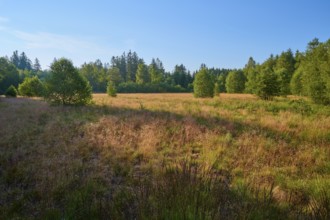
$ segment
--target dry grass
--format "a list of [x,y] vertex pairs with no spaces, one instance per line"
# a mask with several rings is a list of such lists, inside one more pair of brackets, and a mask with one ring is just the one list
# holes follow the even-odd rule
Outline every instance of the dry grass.
[[[294,97],[280,98],[272,102],[260,101],[251,95],[235,94],[223,94],[212,99],[196,99],[190,94],[119,94],[117,98],[111,98],[105,94],[93,94],[95,105],[83,107],[52,107],[40,100],[20,98],[14,99],[0,98],[0,208],[0,212],[9,218],[21,217],[40,218],[47,216],[63,217],[77,212],[77,207],[85,207],[94,210],[84,214],[89,218],[103,218],[107,216],[128,218],[141,215],[137,213],[137,208],[152,213],[152,208],[142,202],[143,207],[138,208],[138,202],[129,195],[136,191],[135,180],[141,188],[141,180],[149,179],[161,185],[162,177],[158,178],[164,168],[178,165],[178,161],[191,161],[220,173],[224,182],[234,189],[241,184],[268,188],[275,186],[274,199],[280,202],[300,202],[307,214],[311,203],[315,209],[319,197],[326,201],[324,197],[323,189],[330,186],[330,111],[328,107],[317,106]],[[147,199],[160,195],[155,192],[145,192],[143,187],[142,193],[151,204],[156,203]],[[134,205],[131,211],[124,205],[132,200]],[[83,203],[81,199],[91,199],[91,205]],[[233,201],[233,207],[228,207],[228,212],[239,203]],[[249,210],[255,212],[240,206],[242,214]],[[98,211],[93,209],[94,201],[97,205]],[[220,213],[210,212],[212,216]],[[274,210],[278,214],[282,211]],[[316,199],[309,200],[311,196]]]

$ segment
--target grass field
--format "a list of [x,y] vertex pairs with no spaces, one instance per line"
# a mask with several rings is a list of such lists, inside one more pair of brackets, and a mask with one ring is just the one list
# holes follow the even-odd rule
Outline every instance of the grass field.
[[278,98],[273,101],[262,101],[251,95],[241,94],[223,94],[211,99],[196,99],[190,94],[119,94],[117,98],[111,98],[104,94],[94,94],[94,104],[87,107],[51,106],[41,100],[21,98],[13,99],[0,97],[0,215],[5,219],[192,219],[294,219],[299,218],[330,219],[330,108],[313,104],[307,100],[294,97]]

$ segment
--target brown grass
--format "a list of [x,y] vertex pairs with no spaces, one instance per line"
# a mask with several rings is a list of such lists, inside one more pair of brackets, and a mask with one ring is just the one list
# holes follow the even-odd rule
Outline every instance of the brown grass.
[[[241,182],[264,187],[275,185],[275,199],[280,200],[287,197],[290,190],[295,190],[297,195],[318,195],[319,191],[314,189],[330,186],[330,125],[329,108],[306,103],[314,109],[310,114],[303,113],[289,102],[298,98],[281,98],[272,102],[260,101],[251,95],[237,94],[222,94],[212,99],[196,99],[190,94],[119,94],[115,99],[103,94],[93,94],[94,105],[83,107],[53,107],[40,100],[22,98],[12,99],[0,98],[0,188],[0,201],[1,211],[12,217],[28,214],[31,217],[38,217],[44,208],[64,210],[61,206],[67,195],[77,187],[83,186],[91,181],[101,184],[108,193],[114,192],[134,179],[145,177],[158,172],[164,167],[176,165],[178,161],[194,161],[222,172],[226,171],[231,180],[232,187]],[[27,192],[32,197],[26,197]]]

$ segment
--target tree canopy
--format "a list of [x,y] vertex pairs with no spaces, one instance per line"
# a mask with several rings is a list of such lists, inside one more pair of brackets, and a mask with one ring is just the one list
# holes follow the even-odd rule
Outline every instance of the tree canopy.
[[270,100],[274,98],[273,97],[279,94],[278,79],[276,74],[271,69],[266,67],[267,68],[262,68],[260,73],[257,75],[256,82],[256,95],[257,95],[261,98],[266,100]]
[[[79,103],[76,99],[80,99],[78,93],[72,91],[78,88],[88,92],[91,84],[92,92],[107,92],[109,85],[119,92],[193,92],[196,97],[210,97],[221,92],[242,93],[249,93],[254,94],[264,99],[271,99],[275,96],[286,96],[291,94],[307,96],[316,103],[330,105],[330,39],[322,43],[316,38],[309,42],[305,51],[298,51],[294,53],[289,49],[277,55],[271,54],[264,62],[258,63],[250,56],[247,63],[243,69],[208,68],[203,63],[199,71],[190,72],[183,64],[175,65],[171,72],[165,71],[162,61],[158,58],[152,58],[149,64],[132,51],[125,52],[120,56],[113,56],[109,63],[103,63],[99,60],[83,64],[80,68],[76,69],[71,62],[55,59],[50,70],[42,70],[39,59],[35,57],[33,65],[25,52],[19,53],[16,49],[10,58],[4,57],[0,58],[0,94],[4,94],[11,84],[17,89],[19,84],[21,85],[20,93],[28,95],[33,93],[24,92],[24,88],[32,78],[35,82],[37,77],[41,82],[46,81],[47,88],[51,88],[52,93],[48,93],[47,98],[53,97],[63,104],[72,102],[66,98],[76,93],[71,99]],[[59,70],[58,65],[63,62],[67,64],[66,70]],[[54,91],[61,91],[61,97]],[[77,80],[77,86],[72,80]],[[68,84],[70,88],[65,88]],[[60,83],[62,79],[64,84]]]
[[44,92],[44,86],[40,79],[36,76],[35,76],[31,78],[25,78],[23,82],[24,83],[19,84],[18,88],[19,94],[23,96],[34,97],[39,97],[43,96]]
[[17,88],[17,87],[19,83],[19,73],[18,71],[12,63],[7,59],[3,57],[0,57],[0,95],[5,93],[6,90],[12,85]]
[[89,82],[92,87],[94,93],[95,92],[103,92],[106,90],[108,78],[107,70],[104,67],[101,61],[99,60],[94,61],[96,62],[91,62],[87,64],[86,63],[82,65],[79,71]]
[[229,93],[241,93],[244,91],[245,87],[245,83],[246,79],[244,75],[243,71],[239,70],[235,70],[230,72],[229,73],[226,80],[226,91]]
[[194,86],[194,96],[198,98],[213,97],[214,95],[214,84],[215,84],[210,74],[209,73],[207,68],[201,68],[199,72],[195,75]]
[[300,74],[301,80],[305,86],[301,88],[306,91],[305,92],[313,101],[317,103],[329,105],[330,103],[330,40],[324,43],[320,43],[317,39],[315,39],[309,43],[307,50],[300,63],[299,69],[295,73],[295,75]]
[[74,67],[72,62],[66,58],[62,58],[57,60],[52,63],[50,68],[51,70],[50,76],[46,82],[46,93],[45,98],[49,101],[56,104],[69,105],[82,105],[90,103],[92,98],[91,93],[92,89],[89,83],[86,78],[81,75],[78,70]]

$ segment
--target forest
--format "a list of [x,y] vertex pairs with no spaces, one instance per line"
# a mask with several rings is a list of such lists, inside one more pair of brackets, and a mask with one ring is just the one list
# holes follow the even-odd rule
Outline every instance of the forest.
[[[322,42],[315,38],[307,44],[306,50],[303,52],[297,51],[294,53],[289,49],[277,55],[271,54],[269,58],[261,63],[257,63],[251,56],[248,60],[244,68],[240,69],[208,68],[205,64],[201,64],[201,69],[191,72],[182,64],[175,66],[172,72],[165,72],[162,61],[154,57],[149,65],[135,52],[130,51],[119,56],[112,57],[110,63],[102,63],[99,59],[94,62],[85,63],[78,68],[76,68],[80,75],[87,79],[94,93],[105,93],[109,85],[114,88],[117,93],[151,93],[174,92],[193,92],[194,88],[194,80],[197,74],[201,71],[208,75],[210,79],[206,87],[213,90],[205,95],[212,98],[214,94],[225,93],[241,93],[254,94],[264,99],[271,99],[275,96],[282,96],[293,95],[310,97],[314,102],[327,105],[330,104],[330,78],[329,74],[330,64],[330,40]],[[32,62],[23,51],[20,55],[17,50],[9,57],[2,57],[0,60],[0,94],[4,94],[11,85],[19,92],[19,86],[34,77],[38,78],[41,82],[46,82],[51,72],[51,69],[42,70],[38,58]],[[32,96],[23,92],[21,95],[25,95]],[[39,96],[43,93],[39,91]],[[54,58],[54,62],[58,61]]]

